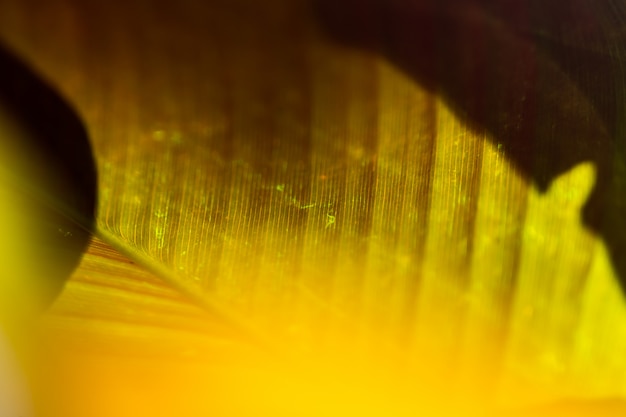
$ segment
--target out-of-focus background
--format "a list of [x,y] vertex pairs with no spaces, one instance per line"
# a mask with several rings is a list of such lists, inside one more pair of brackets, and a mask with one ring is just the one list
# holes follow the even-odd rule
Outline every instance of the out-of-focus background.
[[[620,232],[582,219],[590,196],[607,174],[605,162],[595,148],[611,153],[616,128],[604,126],[612,119],[582,88],[570,68],[538,46],[508,19],[480,2],[461,2],[463,13],[417,9],[415,16],[451,16],[447,22],[467,30],[467,48],[437,49],[437,36],[422,44],[401,29],[414,27],[385,7],[336,5],[340,20],[330,21],[311,0],[112,1],[84,0],[0,0],[0,39],[70,103],[87,128],[98,171],[98,212],[93,241],[56,302],[27,333],[42,348],[34,354],[36,415],[90,416],[374,415],[484,413],[572,399],[589,400],[624,396],[626,389],[626,315],[618,261]],[[510,79],[540,107],[529,121],[526,111],[489,118],[501,90],[515,98],[516,89],[490,90],[490,73],[500,88],[506,85],[508,47],[525,53],[511,59],[536,60],[535,72],[521,72]],[[598,137],[574,137],[571,159],[553,159],[552,142],[523,151],[518,142],[502,142],[501,134],[512,131],[536,143],[568,122],[578,131]],[[355,41],[337,34],[337,22],[348,28],[379,15],[400,29]],[[444,57],[427,76],[450,75],[438,82],[415,75],[410,50],[414,43]],[[484,74],[481,105],[471,101],[476,84],[463,73]],[[471,35],[486,40],[500,32],[506,41],[474,49]],[[599,206],[616,219],[613,187]],[[595,415],[610,412],[620,401],[596,404]],[[545,80],[554,80],[571,102],[547,89]],[[589,160],[579,159],[586,140],[590,142]],[[549,125],[560,102],[559,125]]]

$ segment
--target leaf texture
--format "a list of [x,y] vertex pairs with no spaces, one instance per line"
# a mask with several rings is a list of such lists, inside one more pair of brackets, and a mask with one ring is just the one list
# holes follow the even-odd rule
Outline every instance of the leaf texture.
[[[251,397],[254,404],[282,402],[260,388],[271,381],[288,396],[299,398],[289,381],[312,396],[301,398],[302,404],[315,404],[315,389],[303,382],[313,371],[297,374],[288,366],[247,372],[254,345],[277,356],[306,358],[330,375],[354,372],[345,385],[360,387],[360,365],[380,362],[382,368],[401,369],[406,378],[389,378],[399,392],[386,393],[374,369],[362,384],[380,394],[379,410],[399,396],[408,416],[431,391],[438,406],[467,404],[509,407],[566,397],[601,397],[626,395],[626,312],[610,246],[581,222],[581,214],[602,168],[576,163],[549,168],[552,180],[538,186],[498,143],[497,132],[473,127],[448,97],[425,87],[374,50],[341,45],[329,38],[308,1],[131,2],[61,1],[40,2],[1,0],[0,36],[52,82],[75,105],[88,128],[99,172],[99,205],[96,238],[59,300],[44,319],[56,349],[71,351],[58,365],[71,387],[80,387],[80,376],[87,378],[73,415],[98,402],[102,415],[135,415],[142,410],[153,415],[227,413],[229,406],[246,416],[255,411],[238,409],[237,389],[267,393]],[[568,74],[565,64],[547,53],[543,62],[584,107],[583,117],[597,120],[598,107]],[[558,31],[548,36],[539,22],[528,31],[561,44],[579,44]],[[323,397],[325,405],[361,402],[338,388],[338,397]],[[592,40],[583,47],[596,51],[601,47]]]

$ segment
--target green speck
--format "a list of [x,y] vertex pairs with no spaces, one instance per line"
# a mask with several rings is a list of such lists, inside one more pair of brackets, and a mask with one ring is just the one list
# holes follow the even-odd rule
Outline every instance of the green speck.
[[277,191],[282,192],[284,191],[285,187],[285,185],[283,184],[277,184],[279,185],[275,185],[277,186],[275,187]]
[[155,236],[157,243],[157,247],[158,249],[162,249],[165,245],[165,229],[162,227],[156,227],[155,230]]
[[171,140],[173,144],[178,145],[180,145],[182,142],[182,134],[179,132],[173,132],[171,136]]
[[336,218],[335,216],[330,214],[331,213],[327,213],[327,217],[326,226],[324,227],[328,228],[334,225],[335,223]]
[[153,132],[152,135],[153,140],[158,141],[163,141],[165,138],[165,131],[163,130],[157,130]]
[[62,237],[71,237],[72,235],[72,233],[68,231],[64,231],[64,230],[60,228],[59,227],[58,232],[64,236]]

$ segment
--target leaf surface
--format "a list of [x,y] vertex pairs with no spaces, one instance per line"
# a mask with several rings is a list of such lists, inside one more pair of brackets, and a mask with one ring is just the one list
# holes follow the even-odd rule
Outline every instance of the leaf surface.
[[[414,400],[428,398],[437,405],[463,404],[512,406],[559,398],[625,395],[626,310],[605,243],[583,226],[579,216],[596,178],[592,165],[569,166],[541,193],[487,132],[468,125],[455,107],[374,52],[338,45],[327,38],[306,1],[129,2],[67,1],[34,2],[2,0],[1,35],[72,102],[88,127],[99,172],[98,236],[46,320],[68,386],[81,392],[66,415],[79,415],[97,400],[101,415],[155,415],[223,413],[254,413],[235,398],[243,392],[257,408],[286,413],[324,393],[311,415],[341,411],[340,403],[359,405],[373,416],[387,404],[405,404],[408,411],[432,406]],[[305,371],[284,365],[254,367],[260,346],[277,355],[310,361]],[[373,392],[370,402],[362,400],[362,392]],[[336,386],[328,378],[345,375]]]

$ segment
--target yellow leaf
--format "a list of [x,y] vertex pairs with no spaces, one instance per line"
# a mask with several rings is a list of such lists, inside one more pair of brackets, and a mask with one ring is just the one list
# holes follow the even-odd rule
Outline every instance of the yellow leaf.
[[[42,324],[49,373],[40,384],[51,389],[48,414],[68,416],[185,415],[395,415],[476,413],[566,398],[626,396],[626,313],[623,298],[604,242],[582,225],[581,212],[594,184],[597,165],[546,167],[547,172],[564,171],[545,191],[538,190],[489,130],[472,127],[452,104],[386,61],[382,55],[337,44],[325,36],[307,0],[137,2],[23,1],[3,0],[0,35],[60,90],[77,109],[88,129],[99,173],[99,208],[94,240],[60,298],[45,316]],[[559,79],[570,91],[576,92],[570,79]]]

